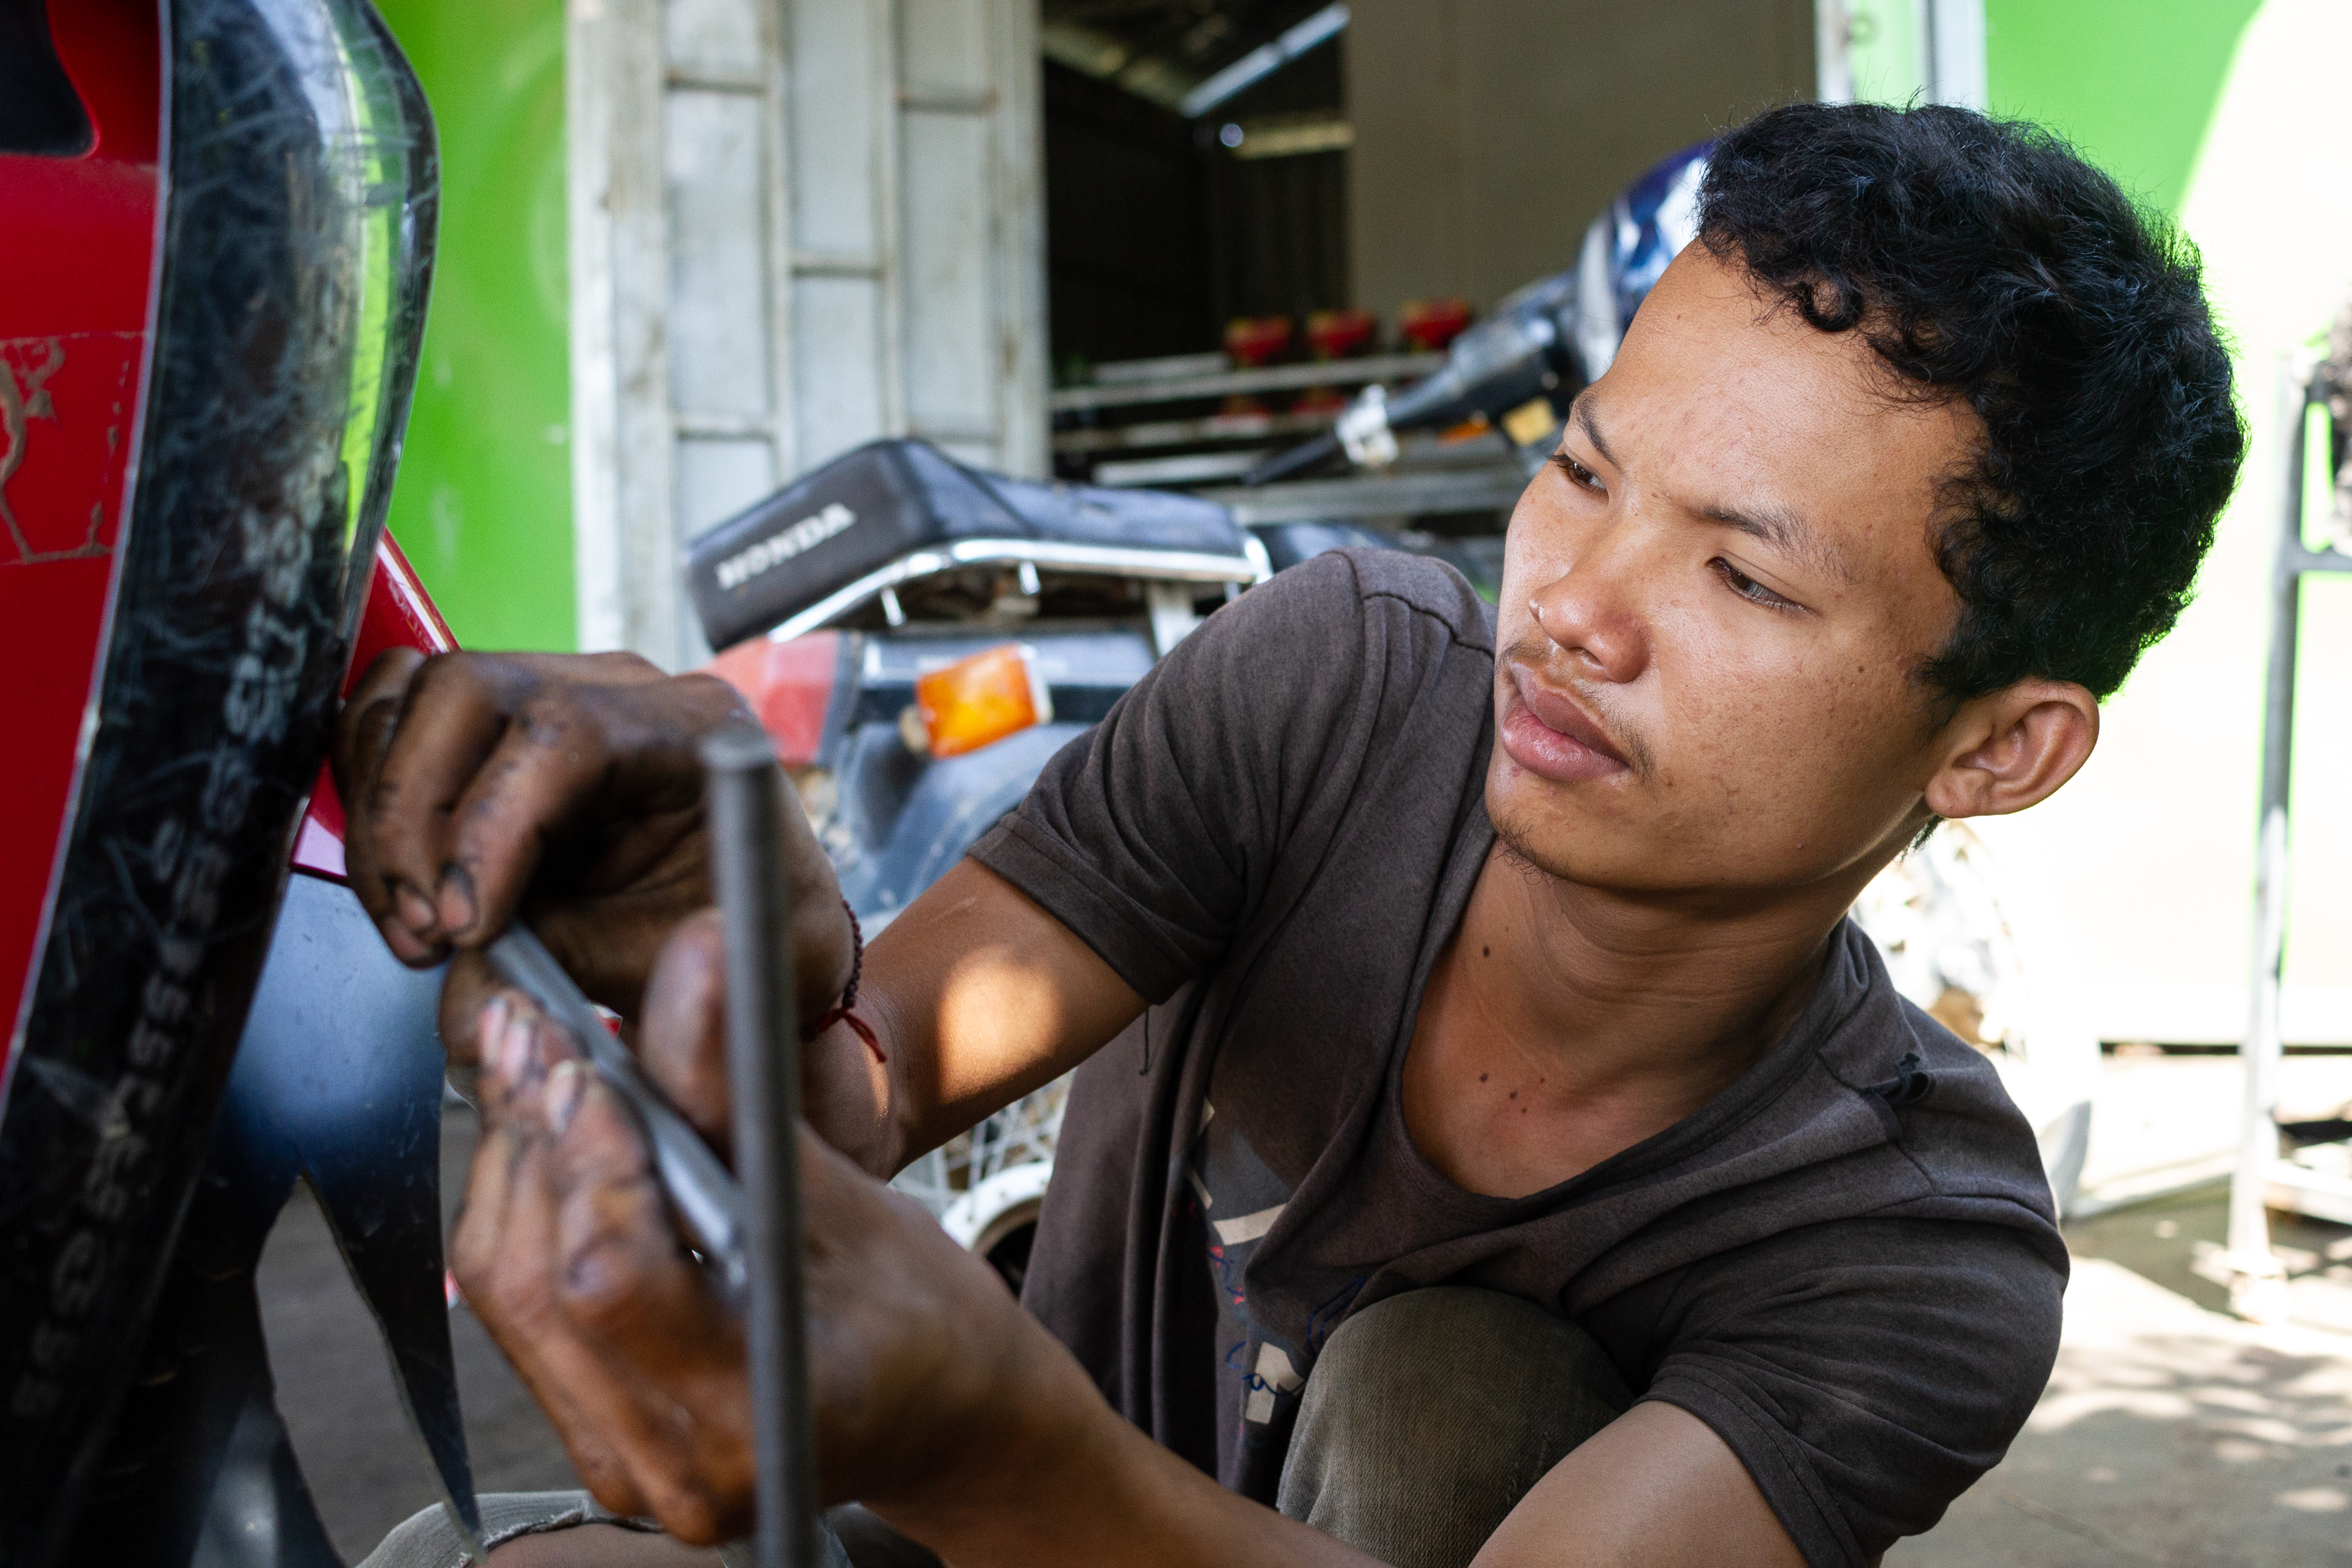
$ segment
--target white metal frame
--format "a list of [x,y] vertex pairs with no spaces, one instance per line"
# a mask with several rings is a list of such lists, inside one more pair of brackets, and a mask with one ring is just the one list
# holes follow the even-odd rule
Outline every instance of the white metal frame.
[[939,548],[912,552],[859,578],[783,621],[767,634],[772,641],[785,641],[820,628],[911,580],[962,566],[995,563],[1029,565],[1045,570],[1108,574],[1183,583],[1255,584],[1271,576],[1270,562],[1263,545],[1251,535],[1244,556],[1013,539],[964,540]]
[[2250,1017],[2241,1052],[2245,1081],[2241,1142],[2231,1190],[2227,1247],[2221,1261],[2229,1273],[2231,1307],[2256,1323],[2284,1321],[2289,1309],[2285,1267],[2272,1249],[2266,1210],[2274,1206],[2352,1224],[2352,1181],[2282,1157],[2277,1087],[2284,1053],[2281,1006],[2287,931],[2287,893],[2295,675],[2303,579],[2317,574],[2352,574],[2352,555],[2333,548],[2312,550],[2305,541],[2307,405],[2315,397],[2316,354],[2291,354],[2282,373],[2284,444],[2281,528],[2274,541],[2271,644],[2266,682],[2263,776],[2250,968]]

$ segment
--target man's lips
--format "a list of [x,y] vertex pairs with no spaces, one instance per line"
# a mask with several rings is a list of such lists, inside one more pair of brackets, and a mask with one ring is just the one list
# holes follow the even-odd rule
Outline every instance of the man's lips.
[[1598,724],[1567,695],[1548,689],[1525,667],[1513,662],[1507,667],[1512,689],[1504,705],[1499,738],[1509,758],[1528,771],[1559,782],[1572,782],[1606,777],[1630,771],[1630,763]]

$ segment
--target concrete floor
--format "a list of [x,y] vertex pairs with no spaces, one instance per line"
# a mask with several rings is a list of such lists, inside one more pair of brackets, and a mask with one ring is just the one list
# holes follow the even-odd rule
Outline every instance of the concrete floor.
[[[2213,1187],[2114,1212],[2068,1227],[2076,1263],[2060,1360],[2049,1390],[2005,1461],[1955,1503],[1939,1527],[1889,1552],[1887,1568],[2032,1563],[2037,1568],[2352,1568],[2352,1227],[2287,1220],[2275,1238],[2294,1274],[2289,1326],[2257,1330],[2222,1313],[2227,1293],[2212,1263],[2224,1230],[2223,1189]],[[357,1562],[392,1525],[434,1500],[431,1476],[403,1417],[373,1322],[350,1286],[317,1209],[299,1195],[268,1244],[259,1282],[282,1409],[331,1535],[347,1561]],[[462,1308],[453,1314],[453,1334],[478,1486],[486,1492],[577,1486],[559,1443],[479,1325]],[[2143,1103],[2210,1106],[2222,1088],[2210,1058],[2186,1058],[2177,1073],[2146,1061],[2120,1068],[2110,1125],[2135,1137],[2163,1118]],[[457,1110],[445,1122],[445,1194],[459,1193],[472,1137],[471,1115]]]
[[2284,1328],[2256,1329],[2221,1312],[2227,1292],[2209,1261],[2225,1230],[2224,1191],[2214,1188],[2182,1199],[2109,1215],[2069,1228],[2075,1262],[2059,1362],[2047,1393],[2005,1460],[1954,1504],[1939,1527],[1889,1552],[1886,1568],[1957,1568],[2014,1563],[2043,1568],[2330,1568],[2352,1564],[2352,1228],[2283,1220],[2279,1251],[2304,1263],[2290,1290],[2294,1321]]

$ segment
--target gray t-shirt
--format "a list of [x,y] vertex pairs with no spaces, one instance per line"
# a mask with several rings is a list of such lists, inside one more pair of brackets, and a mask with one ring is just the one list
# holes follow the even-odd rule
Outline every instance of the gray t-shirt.
[[1132,1422],[1235,1490],[1272,1501],[1300,1387],[1325,1337],[1352,1311],[1402,1290],[1448,1282],[1502,1289],[1560,1312],[1594,1335],[1638,1397],[1668,1401],[1705,1420],[1738,1454],[1811,1564],[1861,1564],[1923,1529],[2004,1451],[2041,1393],[2054,1357],[2066,1261],[2032,1134],[1985,1060],[1895,994],[1872,945],[1848,922],[1835,936],[1818,990],[1794,1026],[1737,1082],[1689,1118],[1553,1188],[1518,1200],[1473,1194],[1446,1180],[1412,1146],[1400,1110],[1399,1072],[1431,963],[1455,929],[1494,837],[1482,796],[1492,738],[1493,615],[1450,568],[1402,553],[1338,552],[1286,572],[1214,615],[1045,773],[1025,804],[972,851],[1079,935],[1153,1005],[1076,1073],[1024,1298]]

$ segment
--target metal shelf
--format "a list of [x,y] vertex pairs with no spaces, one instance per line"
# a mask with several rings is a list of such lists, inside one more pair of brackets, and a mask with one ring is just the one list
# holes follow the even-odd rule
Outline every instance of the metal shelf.
[[1301,389],[1312,386],[1354,386],[1370,383],[1417,379],[1433,373],[1445,362],[1443,354],[1408,353],[1336,361],[1305,363],[1117,384],[1100,384],[1060,389],[1050,394],[1051,411],[1057,414],[1255,393]]
[[1231,507],[1237,523],[1251,524],[1510,510],[1529,481],[1515,462],[1506,461],[1435,472],[1306,480],[1255,487],[1203,488],[1194,493]]
[[1051,447],[1057,455],[1080,455],[1234,441],[1263,441],[1282,437],[1319,434],[1332,423],[1333,414],[1286,413],[1222,414],[1202,418],[1145,422],[1108,428],[1081,428],[1055,433]]
[[1244,447],[1237,450],[1099,462],[1093,466],[1091,482],[1103,487],[1193,487],[1241,479],[1276,449],[1269,447]]

